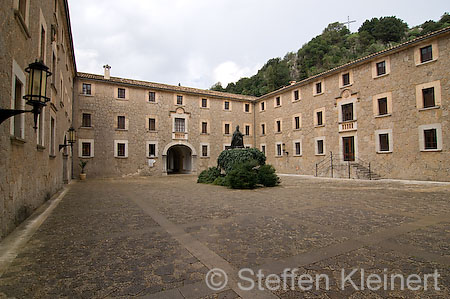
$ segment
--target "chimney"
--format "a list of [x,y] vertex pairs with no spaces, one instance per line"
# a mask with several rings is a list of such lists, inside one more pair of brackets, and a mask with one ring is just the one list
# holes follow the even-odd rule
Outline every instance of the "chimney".
[[110,66],[107,64],[103,66],[104,70],[104,79],[105,79],[109,80],[110,78],[110,72],[111,66]]

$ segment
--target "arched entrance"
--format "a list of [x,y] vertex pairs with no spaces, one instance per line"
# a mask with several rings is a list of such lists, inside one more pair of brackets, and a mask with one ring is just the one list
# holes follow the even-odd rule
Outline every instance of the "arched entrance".
[[167,153],[167,173],[170,174],[191,173],[192,169],[192,153],[190,148],[184,145],[175,145],[170,147]]

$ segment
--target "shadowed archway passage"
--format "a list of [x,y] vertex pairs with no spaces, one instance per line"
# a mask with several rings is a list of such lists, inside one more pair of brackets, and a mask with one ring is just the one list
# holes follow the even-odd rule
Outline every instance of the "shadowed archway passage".
[[167,174],[186,174],[191,173],[192,169],[192,153],[190,148],[184,145],[175,145],[170,147],[167,153]]

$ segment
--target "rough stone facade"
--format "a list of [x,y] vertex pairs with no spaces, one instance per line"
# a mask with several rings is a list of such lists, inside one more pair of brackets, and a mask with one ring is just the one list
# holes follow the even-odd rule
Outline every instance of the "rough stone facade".
[[[331,176],[331,165],[330,152],[333,152],[333,176],[338,177],[348,177],[349,162],[344,161],[343,137],[354,136],[355,160],[350,167],[350,177],[363,176],[358,170],[355,163],[362,165],[367,169],[370,161],[371,171],[385,178],[450,181],[450,128],[449,107],[450,86],[449,82],[450,54],[449,28],[428,36],[370,56],[258,98],[256,108],[257,146],[266,145],[267,162],[274,165],[279,172],[314,175],[318,162],[318,176]],[[437,149],[424,150],[424,132],[425,128],[435,128],[437,132]],[[422,88],[434,87],[434,105],[428,108],[423,108]],[[342,117],[342,106],[349,103],[353,104],[353,119],[345,122]],[[432,60],[420,63],[420,49],[432,45]],[[379,151],[379,134],[389,134],[389,150]],[[387,98],[387,113],[379,116],[378,103],[379,98]],[[385,74],[377,76],[376,69],[377,63],[385,61]],[[323,137],[324,154],[317,154],[317,141]],[[281,133],[275,132],[275,123],[276,119],[283,120]],[[282,155],[278,156],[276,150],[276,143],[284,145]],[[301,142],[301,154],[296,155],[295,141]],[[322,111],[323,125],[317,125],[317,114]],[[300,116],[301,120],[300,129],[295,128],[295,116]],[[349,74],[349,84],[343,86],[343,74]],[[316,94],[317,82],[321,82],[322,93]],[[266,135],[261,134],[261,123],[266,123]],[[299,93],[299,100],[293,100],[296,89]],[[277,96],[281,98],[281,106],[276,107]],[[261,102],[265,102],[265,111],[261,111]]]
[[[250,126],[250,134],[244,137],[245,146],[253,147],[255,143],[253,128],[254,119],[253,108],[253,97],[222,93],[211,91],[110,77],[79,73],[75,81],[74,126],[78,133],[79,141],[74,156],[87,161],[86,171],[88,176],[121,176],[138,174],[145,175],[160,175],[171,171],[173,162],[169,150],[174,147],[178,150],[173,156],[183,156],[179,172],[195,173],[208,167],[215,166],[217,157],[231,141],[231,137],[236,125],[240,125],[242,131],[245,135],[245,125]],[[175,118],[185,119],[185,132],[175,132]],[[83,143],[90,143],[90,155],[83,155]],[[125,152],[119,157],[117,143],[125,144]],[[150,156],[149,143],[155,144],[155,156]],[[118,98],[119,88],[125,89],[124,98]],[[125,117],[124,127],[119,128],[119,117]],[[155,119],[155,128],[149,126],[149,118]],[[224,130],[226,122],[230,125],[228,135]],[[149,92],[154,93],[154,102],[149,100]],[[91,120],[83,124],[83,115]],[[206,123],[206,131],[202,133],[202,123]],[[177,104],[177,96],[182,96],[181,103]],[[225,102],[229,103],[229,110],[225,110]],[[245,112],[245,104],[250,111]],[[202,146],[207,146],[204,153]],[[83,83],[86,89],[83,93]]]
[[42,59],[53,74],[48,80],[47,95],[52,99],[44,109],[37,131],[33,130],[34,122],[32,113],[25,113],[6,120],[0,126],[0,240],[9,233],[38,207],[70,180],[70,150],[58,151],[58,145],[63,143],[65,135],[72,122],[72,95],[73,79],[76,73],[67,1],[19,1],[0,1],[0,109],[31,109],[22,98],[26,91],[28,74],[24,71],[26,67],[37,59]]

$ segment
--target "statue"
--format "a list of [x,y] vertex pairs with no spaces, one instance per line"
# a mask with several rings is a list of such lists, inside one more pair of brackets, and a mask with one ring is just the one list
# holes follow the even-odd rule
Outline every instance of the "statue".
[[236,126],[236,130],[233,134],[231,144],[231,148],[244,148],[243,136],[244,136],[239,130],[239,126]]

